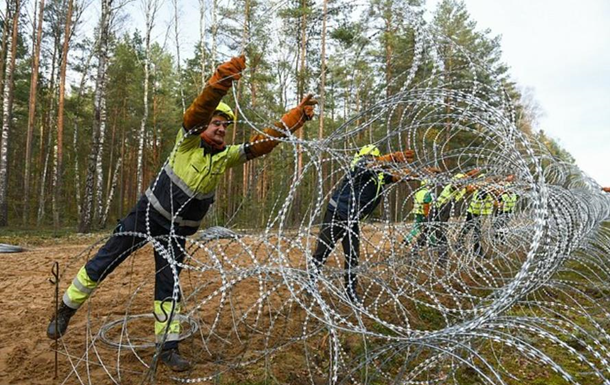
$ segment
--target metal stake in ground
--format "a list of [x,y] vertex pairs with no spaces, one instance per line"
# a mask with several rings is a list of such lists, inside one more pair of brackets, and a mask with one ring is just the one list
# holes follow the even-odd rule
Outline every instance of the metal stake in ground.
[[[55,319],[58,320],[59,300],[59,262],[55,261],[52,267],[52,273],[53,277],[48,280],[55,285]],[[54,374],[54,379],[58,379],[58,333],[56,333],[55,338],[55,353]]]

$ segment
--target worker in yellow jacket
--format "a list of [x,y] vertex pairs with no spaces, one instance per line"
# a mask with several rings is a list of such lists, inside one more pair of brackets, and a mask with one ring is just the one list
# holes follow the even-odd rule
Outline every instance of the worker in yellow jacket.
[[154,299],[155,329],[159,360],[175,371],[186,371],[192,364],[179,353],[181,300],[179,284],[175,279],[180,272],[185,256],[185,237],[196,232],[215,198],[215,190],[224,173],[229,169],[270,152],[279,142],[276,138],[285,137],[288,132],[295,132],[313,117],[315,101],[310,94],[296,107],[288,112],[272,127],[251,136],[248,142],[237,145],[226,145],[225,140],[226,129],[236,120],[230,107],[220,101],[246,68],[245,57],[241,56],[221,64],[209,80],[201,93],[184,113],[182,126],[177,133],[175,145],[169,158],[157,178],[146,191],[129,214],[121,220],[113,236],[100,249],[95,256],[82,267],[64,294],[57,316],[52,319],[47,330],[48,338],[57,339],[65,334],[70,319],[108,275],[132,253],[146,244],[153,236],[155,245],[155,290]]

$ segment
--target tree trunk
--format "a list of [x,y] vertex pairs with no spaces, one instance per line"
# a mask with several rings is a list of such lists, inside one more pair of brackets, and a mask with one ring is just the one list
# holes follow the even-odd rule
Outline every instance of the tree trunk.
[[[47,111],[44,117],[44,122],[41,126],[40,138],[39,165],[41,172],[39,191],[38,204],[37,225],[41,226],[45,213],[45,208],[47,197],[45,193],[49,162],[49,159],[52,153],[54,157],[54,141],[53,136],[54,118],[56,91],[55,87],[57,76],[57,66],[60,37],[56,32],[54,39],[52,59],[49,84],[49,94]],[[47,139],[45,147],[45,131]]]
[[212,15],[212,28],[211,26],[212,34],[212,38],[211,61],[211,73],[213,74],[215,70],[216,64],[216,58],[218,25],[217,20],[218,7],[217,0],[213,0]]
[[149,110],[148,98],[149,88],[150,58],[150,42],[152,30],[154,26],[155,18],[158,8],[158,4],[157,0],[149,0],[145,2],[146,22],[145,50],[144,65],[144,84],[143,103],[144,109],[139,132],[138,139],[137,175],[137,193],[140,194],[143,190],[143,175],[144,141],[146,133],[146,125],[148,120]]
[[[307,0],[301,0],[301,17],[300,40],[300,62],[298,74],[298,87],[297,104],[304,97],[306,84],[305,85],[306,67],[306,46],[307,40],[306,29],[307,17],[306,19]],[[295,179],[300,179],[303,169],[303,154],[300,144],[297,148],[297,163]],[[300,191],[295,191],[294,205],[295,223],[301,214],[301,203],[302,199]],[[301,141],[304,137],[304,130],[302,129],[297,132],[297,136]]]
[[6,52],[7,44],[9,35],[9,27],[11,23],[9,22],[9,18],[11,11],[11,1],[6,1],[5,20],[6,22],[3,23],[1,48],[0,55],[0,101],[3,97],[4,84],[5,74]]
[[94,54],[94,49],[91,49],[87,59],[79,85],[79,90],[77,98],[76,107],[77,115],[74,120],[73,146],[75,185],[75,197],[78,217],[80,218],[82,211],[81,189],[81,185],[79,165],[79,153],[80,153],[78,145],[78,111],[80,111],[82,98],[86,80],[87,80],[91,60]]
[[66,73],[71,32],[71,28],[73,8],[73,0],[68,0],[68,8],[66,13],[66,17],[64,33],[64,40],[62,48],[62,55],[60,67],[59,101],[58,108],[57,131],[57,157],[55,173],[55,179],[56,183],[54,192],[55,204],[53,208],[53,213],[54,225],[56,229],[60,227],[60,206],[63,206],[62,192],[63,170],[63,142],[64,120],[65,87],[66,79]]
[[46,198],[45,193],[46,182],[48,167],[49,159],[51,155],[52,151],[52,147],[53,135],[49,130],[47,137],[46,155],[44,161],[44,165],[42,168],[41,175],[40,190],[38,210],[37,219],[37,225],[41,227],[44,216]]
[[11,126],[14,78],[15,62],[18,34],[18,24],[20,9],[20,0],[14,0],[15,8],[12,17],[12,34],[11,39],[8,44],[6,62],[7,62],[4,88],[3,93],[4,97],[3,102],[3,119],[0,150],[0,226],[8,226],[8,166],[9,162],[8,155],[9,135]]
[[[324,137],[324,108],[325,104],[326,70],[326,44],[327,22],[327,10],[328,0],[323,0],[323,17],[322,24],[321,47],[321,63],[320,68],[321,70],[319,94],[319,116],[318,139],[321,141]],[[324,183],[326,175],[325,169],[325,165],[323,162],[323,154],[321,151],[318,160],[320,164],[320,172],[323,185],[317,187],[324,190]]]
[[[92,141],[91,149],[88,160],[87,174],[83,199],[82,212],[78,231],[82,233],[89,233],[93,220],[94,183],[97,169],[101,174],[101,158],[103,147],[103,132],[105,124],[105,85],[107,53],[110,30],[111,4],[113,0],[102,0],[102,10],[100,22],[98,45],[98,71],[96,79],[96,87],[94,99],[94,122],[91,133]],[[102,185],[100,182],[101,175],[98,176],[98,187]],[[98,188],[98,194],[102,193]],[[101,196],[97,201],[101,202]],[[98,209],[95,213],[99,213]]]
[[31,79],[29,100],[28,107],[28,124],[27,129],[25,162],[24,173],[24,208],[22,216],[22,221],[25,226],[28,222],[29,210],[30,182],[32,146],[32,144],[35,121],[37,90],[39,71],[40,56],[42,35],[43,16],[45,0],[40,0],[38,7],[38,15],[34,22],[38,24],[33,29],[32,37],[33,43],[33,53],[31,71]]
[[178,86],[179,90],[182,109],[183,115],[186,110],[185,101],[184,88],[183,90],[181,67],[180,49],[179,28],[178,1],[179,0],[173,0],[174,12],[174,30],[176,46],[176,60],[178,76]]
[[113,173],[111,186],[108,193],[104,212],[101,221],[102,228],[106,225],[110,208],[112,203],[112,199],[114,195],[114,191],[115,191],[118,179],[119,172],[119,168],[121,168],[122,158],[119,157],[115,165],[114,173]]
[[201,90],[205,87],[206,80],[207,78],[205,72],[205,52],[206,48],[205,43],[206,28],[205,17],[205,0],[199,0],[200,8],[200,39],[201,61]]

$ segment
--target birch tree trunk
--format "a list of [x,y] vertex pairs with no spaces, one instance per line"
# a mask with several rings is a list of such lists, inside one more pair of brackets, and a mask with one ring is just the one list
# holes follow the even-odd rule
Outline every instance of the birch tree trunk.
[[68,8],[66,13],[66,17],[64,33],[64,40],[62,48],[62,55],[60,67],[60,74],[59,97],[57,125],[57,157],[54,181],[55,179],[53,218],[55,228],[59,228],[60,224],[60,211],[60,207],[63,203],[62,194],[63,168],[63,146],[64,114],[65,92],[66,74],[71,30],[73,7],[74,0],[68,0]]
[[[244,20],[242,33],[241,54],[245,54],[245,50],[249,35],[250,4],[250,0],[245,0],[244,9]],[[252,170],[252,162],[245,162],[242,167],[242,195],[245,199],[248,193],[250,182],[250,177]],[[239,104],[243,90],[243,85],[240,78],[238,81],[237,99],[235,103]],[[236,120],[234,123],[234,136],[238,129],[239,116],[236,110]]]
[[[59,45],[60,37],[56,32],[54,39],[52,59],[49,84],[49,90],[50,96],[48,99],[48,104],[47,111],[44,117],[44,124],[41,125],[40,136],[39,166],[41,170],[38,203],[37,225],[40,226],[44,218],[47,195],[45,191],[49,163],[49,159],[54,152],[54,146],[53,131],[51,127],[54,127],[54,117],[53,113],[55,106],[56,91],[55,87],[57,76],[57,57],[59,50]],[[47,139],[45,144],[45,131]]]
[[137,174],[137,195],[143,192],[143,175],[144,141],[146,133],[146,125],[148,120],[149,110],[148,96],[149,90],[150,56],[150,42],[152,30],[154,26],[155,17],[159,7],[158,0],[147,0],[142,4],[144,5],[146,21],[145,50],[144,65],[144,84],[143,103],[144,109],[138,137]]
[[[103,154],[105,141],[107,116],[106,103],[106,73],[105,75],[106,68],[104,68],[104,78],[101,85],[102,89],[100,93],[100,97],[98,106],[99,116],[99,147],[97,152],[95,170],[96,181],[95,186],[95,195],[96,199],[95,206],[95,220],[101,227],[101,219],[103,211]],[[103,66],[106,67],[106,62]]]
[[[40,190],[38,210],[37,217],[37,224],[39,227],[42,223],[44,217],[46,197],[45,194],[46,180],[47,176],[49,159],[53,150],[51,146],[53,141],[53,136],[50,131],[47,136],[48,140],[47,139],[46,154],[44,161],[44,165],[42,168],[41,175]],[[53,149],[55,148],[53,145]]]
[[2,41],[0,51],[0,100],[3,100],[5,72],[6,54],[5,56],[9,34],[9,27],[11,23],[9,22],[10,18],[11,8],[11,1],[6,1],[5,20],[6,22],[3,23],[2,34]]
[[[78,134],[79,129],[78,122],[78,116],[76,116],[74,120],[73,142],[74,160],[75,193],[75,197],[78,217],[80,218],[82,211],[81,188],[81,182],[79,166],[79,161]],[[85,83],[88,77],[90,64],[94,54],[95,49],[91,49],[84,68],[79,85],[79,90],[77,98],[76,107],[77,115],[80,110],[82,98],[85,87]]]
[[7,61],[5,80],[3,93],[4,97],[3,102],[3,119],[0,149],[0,226],[8,226],[8,173],[9,155],[8,151],[9,137],[11,126],[14,78],[15,60],[18,35],[18,24],[20,9],[20,0],[15,0],[14,4],[15,8],[11,18],[12,24],[12,35],[7,47],[7,52],[6,63]]
[[176,47],[176,59],[178,75],[178,86],[179,90],[182,109],[183,115],[186,110],[185,102],[185,98],[182,80],[181,63],[180,50],[179,27],[179,19],[178,4],[178,0],[173,0],[174,12],[174,31]]
[[213,0],[212,15],[212,24],[211,28],[212,36],[211,61],[210,65],[211,65],[211,73],[213,74],[215,70],[216,62],[217,39],[218,27],[217,19],[218,7],[217,0]]
[[[98,70],[96,80],[96,88],[94,98],[94,122],[91,135],[92,139],[91,149],[88,159],[87,175],[85,183],[85,188],[83,199],[82,212],[78,231],[82,233],[88,233],[91,229],[93,218],[94,184],[97,170],[101,174],[101,158],[103,146],[103,132],[105,128],[105,85],[107,53],[110,30],[110,24],[112,0],[102,0],[102,11],[100,19],[100,23],[98,45]],[[102,184],[100,180],[102,175],[99,175],[97,185],[101,188]],[[101,202],[101,196],[96,201]],[[97,195],[101,195],[100,188]],[[95,213],[99,213],[98,209]]]
[[32,144],[35,121],[37,90],[39,71],[40,56],[42,35],[43,17],[45,0],[41,0],[38,4],[38,15],[34,22],[35,25],[32,32],[33,48],[33,53],[31,71],[31,79],[29,100],[28,107],[28,124],[27,129],[25,162],[24,173],[24,208],[22,216],[22,221],[25,226],[28,222],[29,210],[30,183]]
[[206,78],[207,80],[205,66],[205,52],[206,48],[205,43],[206,30],[205,11],[205,0],[199,0],[200,8],[200,39],[201,61],[201,89],[205,88]]
[[119,157],[115,165],[114,172],[112,178],[112,184],[107,196],[107,200],[101,222],[104,227],[107,222],[108,216],[114,194],[118,180],[119,170],[122,164],[122,159],[123,158]]

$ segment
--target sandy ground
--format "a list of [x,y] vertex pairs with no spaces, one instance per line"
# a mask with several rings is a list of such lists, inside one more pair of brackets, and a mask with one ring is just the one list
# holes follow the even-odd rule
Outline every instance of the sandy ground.
[[[173,374],[161,366],[154,372],[147,367],[153,360],[154,349],[120,350],[108,346],[99,340],[100,327],[127,314],[151,314],[154,268],[151,246],[147,246],[130,257],[105,280],[86,304],[73,318],[67,334],[57,345],[46,337],[46,328],[54,310],[55,286],[49,282],[54,261],[60,264],[60,297],[79,269],[90,255],[96,237],[46,246],[32,247],[21,253],[0,254],[3,262],[0,284],[4,322],[0,322],[0,384],[109,384],[174,383]],[[299,385],[313,382],[327,383],[325,376],[329,359],[323,356],[329,351],[327,338],[320,332],[320,338],[310,338],[321,326],[303,306],[294,300],[305,295],[291,295],[283,275],[267,272],[265,276],[240,275],[254,264],[265,264],[273,245],[263,243],[257,238],[245,238],[240,241],[218,241],[207,245],[208,249],[198,249],[192,253],[197,259],[189,263],[203,271],[184,271],[181,275],[182,288],[188,297],[187,305],[199,324],[199,331],[181,344],[181,351],[196,363],[194,371],[178,378],[195,378],[206,384],[255,384],[271,374],[277,383]],[[152,318],[134,320],[127,329],[132,342],[139,337],[150,340],[153,333]],[[302,242],[291,248],[289,242],[283,242],[286,265],[303,268]],[[392,235],[363,229],[363,236],[378,246],[387,244]],[[330,259],[326,266],[343,265],[343,256],[339,249]],[[349,320],[351,310],[335,301],[337,314]],[[370,242],[362,242],[363,251],[373,249]],[[58,375],[55,379],[55,351],[58,355]],[[347,339],[343,341],[348,352],[351,342]],[[115,330],[109,336],[116,338],[121,335]],[[310,249],[315,246],[315,238],[310,238]],[[337,284],[342,287],[342,277],[338,275]]]
[[[28,247],[25,252],[0,255],[4,262],[0,282],[3,320],[0,324],[0,384],[108,384],[173,383],[171,372],[160,365],[151,381],[149,368],[155,349],[117,350],[96,340],[100,326],[123,316],[128,308],[129,314],[151,314],[154,268],[151,246],[147,246],[130,257],[106,279],[87,303],[72,319],[67,335],[57,345],[46,337],[46,327],[54,311],[55,287],[50,281],[54,262],[59,262],[61,276],[59,298],[91,253],[89,249],[96,240],[88,242],[66,242],[50,246]],[[242,266],[251,265],[253,257],[268,255],[264,245],[258,245],[248,253],[243,245],[227,242],[210,245],[216,255],[222,255],[228,276],[224,278],[214,270],[200,273],[184,271],[181,276],[184,292],[191,294],[191,306],[200,305],[197,314],[201,329],[198,334],[181,344],[181,350],[196,363],[195,370],[180,378],[210,378],[199,383],[244,383],[260,377],[272,360],[282,360],[282,383],[309,383],[301,345],[296,351],[282,348],[271,360],[259,360],[264,356],[258,349],[263,346],[278,348],[302,333],[305,312],[292,302],[280,277],[266,277],[277,282],[261,287],[259,277],[240,277],[234,273]],[[142,336],[148,339],[153,335],[151,318],[133,322],[129,332],[132,337]],[[196,251],[199,261],[211,263],[210,253]],[[219,292],[232,277],[231,290],[224,298]],[[58,356],[58,374],[55,378],[55,352]],[[264,306],[256,303],[262,297],[266,297]],[[239,366],[253,359],[257,361],[253,364]],[[303,255],[295,250],[287,255]],[[268,342],[270,329],[274,341]]]

